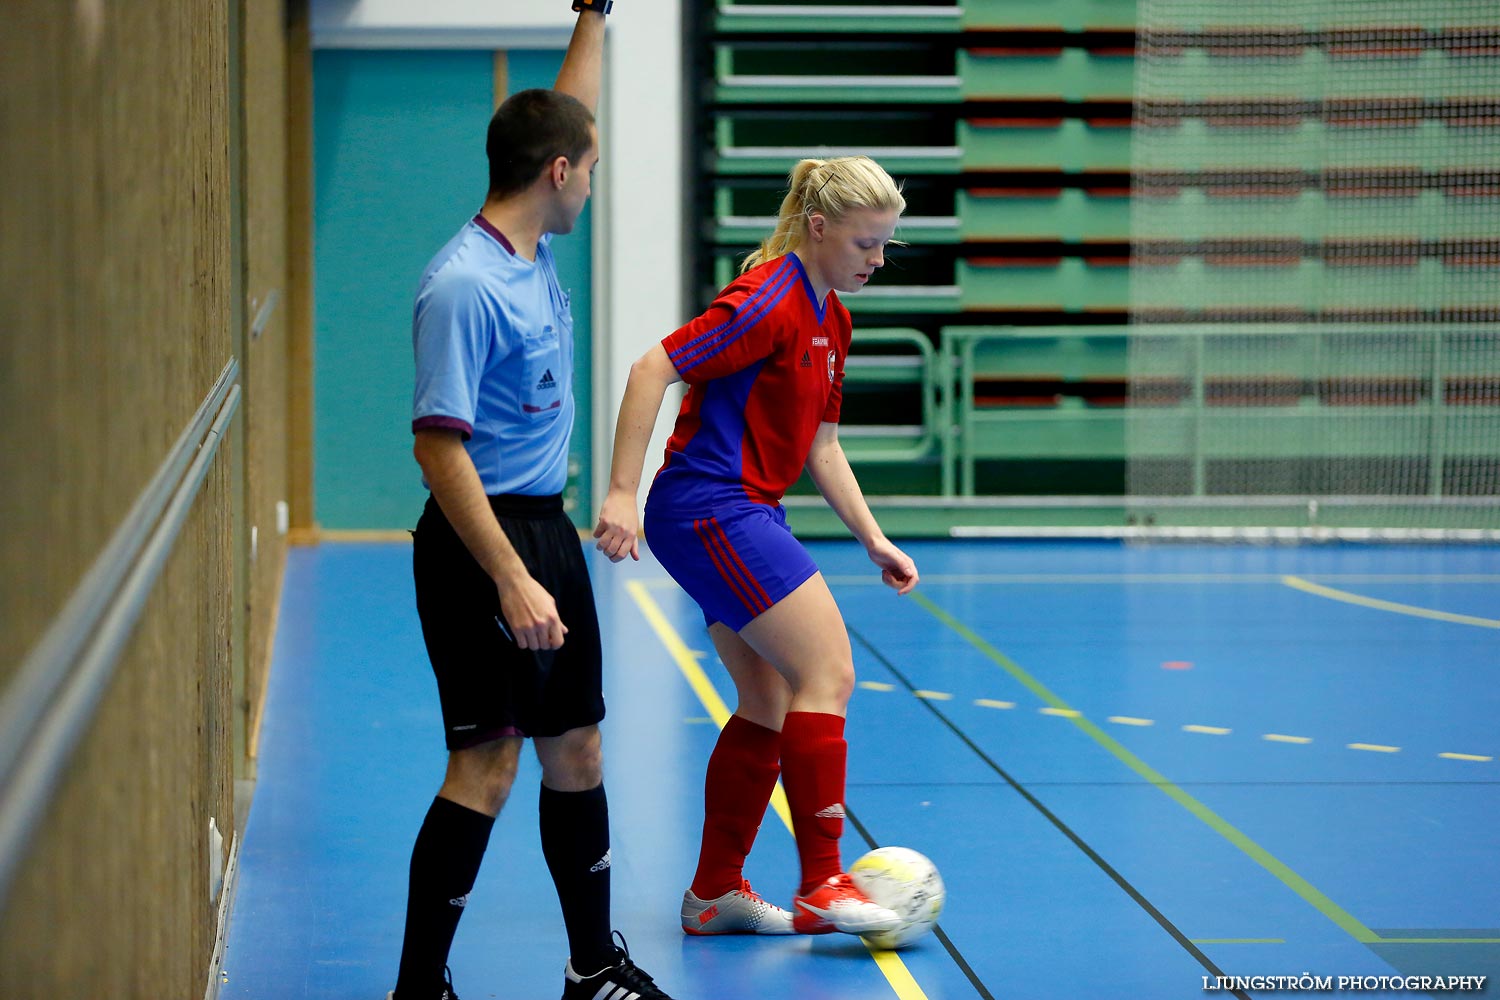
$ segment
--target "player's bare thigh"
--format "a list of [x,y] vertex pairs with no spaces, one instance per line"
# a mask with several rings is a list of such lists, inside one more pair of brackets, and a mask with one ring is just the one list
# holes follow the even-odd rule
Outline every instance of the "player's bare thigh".
[[743,627],[738,634],[750,648],[775,667],[793,689],[790,710],[844,715],[854,682],[851,647],[842,616],[821,574],[816,572],[791,593]]
[[792,700],[792,687],[775,667],[758,653],[739,635],[722,623],[715,623],[708,630],[720,658],[736,687],[738,701],[735,714],[765,728],[779,732]]

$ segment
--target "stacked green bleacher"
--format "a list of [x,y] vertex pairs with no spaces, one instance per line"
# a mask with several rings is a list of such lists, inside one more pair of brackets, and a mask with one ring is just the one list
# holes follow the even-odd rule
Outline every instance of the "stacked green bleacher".
[[[1018,444],[1022,460],[965,451],[964,478],[953,443],[966,440],[955,422],[967,383],[952,368],[967,333],[1005,324],[1036,328],[1125,323],[1128,308],[1130,115],[1134,0],[971,0],[966,3],[723,3],[705,6],[699,29],[701,123],[716,143],[702,164],[700,202],[714,221],[700,232],[698,281],[702,302],[732,277],[742,256],[769,231],[791,165],[802,157],[862,153],[874,156],[905,184],[909,207],[897,237],[904,242],[876,283],[846,301],[857,320],[841,436],[866,488],[898,532],[941,533],[976,516],[974,489],[961,494],[958,481],[1005,479],[1005,492],[1121,494],[1124,456],[1118,444],[1080,462],[1076,446],[1052,449],[1061,422]],[[1092,367],[1118,388],[1124,374],[1121,352],[1104,350]],[[793,514],[803,532],[839,528],[813,506]],[[1062,358],[1038,358],[1042,373],[1060,368]]]
[[[888,531],[940,535],[956,529],[1123,527],[1134,519],[1220,524],[1224,497],[1272,460],[1325,472],[1326,483],[1360,486],[1358,469],[1424,467],[1423,483],[1454,478],[1451,469],[1500,467],[1500,359],[1495,346],[1500,175],[1495,174],[1500,18],[1474,1],[1364,4],[1364,14],[1418,27],[1392,36],[1310,32],[1304,21],[1317,0],[1206,5],[1176,0],[1138,0],[1158,18],[1147,41],[1137,27],[1137,0],[979,0],[915,3],[705,3],[697,29],[701,128],[716,141],[699,165],[697,283],[704,304],[771,226],[791,164],[805,156],[872,154],[905,184],[909,207],[887,267],[869,289],[845,299],[857,321],[841,437]],[[1307,517],[1304,499],[1276,499],[1265,489],[1253,516],[1286,525]],[[843,530],[819,504],[788,498],[801,532]],[[1331,66],[1362,86],[1309,95],[1306,80],[1328,78]],[[1140,103],[1142,47],[1154,53],[1150,93],[1173,97]],[[1332,440],[1358,431],[1349,462],[1328,460]],[[1143,482],[1168,494],[1161,509],[1137,510]]]

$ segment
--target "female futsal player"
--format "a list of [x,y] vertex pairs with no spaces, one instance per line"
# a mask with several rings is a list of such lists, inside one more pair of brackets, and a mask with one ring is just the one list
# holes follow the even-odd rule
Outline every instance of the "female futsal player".
[[[738,708],[721,734],[707,768],[703,837],[698,868],[681,908],[682,928],[691,934],[873,932],[898,926],[898,916],[860,894],[843,871],[839,852],[846,770],[845,716],[854,681],[850,643],[838,608],[818,569],[788,528],[780,499],[805,466],[817,487],[900,595],[919,582],[914,562],[884,536],[868,508],[837,437],[844,368],[851,339],[851,318],[836,292],[858,292],[881,265],[905,201],[886,171],[866,156],[797,163],[774,231],[704,314],[670,335],[633,365],[618,418],[610,484],[595,533],[599,548],[613,560],[638,556],[636,496],[645,450],[667,386],[681,379],[690,385],[645,508],[645,529],[657,559],[702,608],[715,648],[737,687]],[[785,783],[803,876],[791,912],[764,901],[746,882],[741,871],[779,775]]]

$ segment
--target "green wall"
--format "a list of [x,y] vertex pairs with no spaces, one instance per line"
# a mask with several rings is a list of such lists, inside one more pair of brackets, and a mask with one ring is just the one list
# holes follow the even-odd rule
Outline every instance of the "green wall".
[[[317,523],[328,530],[397,529],[414,525],[425,496],[411,451],[410,411],[413,375],[410,335],[412,299],[425,263],[483,203],[487,174],[483,137],[494,106],[494,53],[483,51],[319,50],[314,57],[315,264],[315,373],[314,486]],[[575,389],[578,404],[569,492],[580,524],[589,517],[588,468],[590,415],[591,227],[587,211],[573,234],[554,243],[562,284],[571,289],[577,331]],[[508,64],[511,90],[552,84],[562,52],[512,53]]]

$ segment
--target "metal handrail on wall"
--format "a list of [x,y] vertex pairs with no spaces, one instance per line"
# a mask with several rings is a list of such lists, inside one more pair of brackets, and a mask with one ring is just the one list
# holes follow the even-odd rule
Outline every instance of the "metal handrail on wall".
[[157,579],[194,502],[240,400],[239,363],[232,357],[158,470],[56,618],[20,668],[0,701],[0,907],[4,903],[22,858],[75,747],[96,710]]

